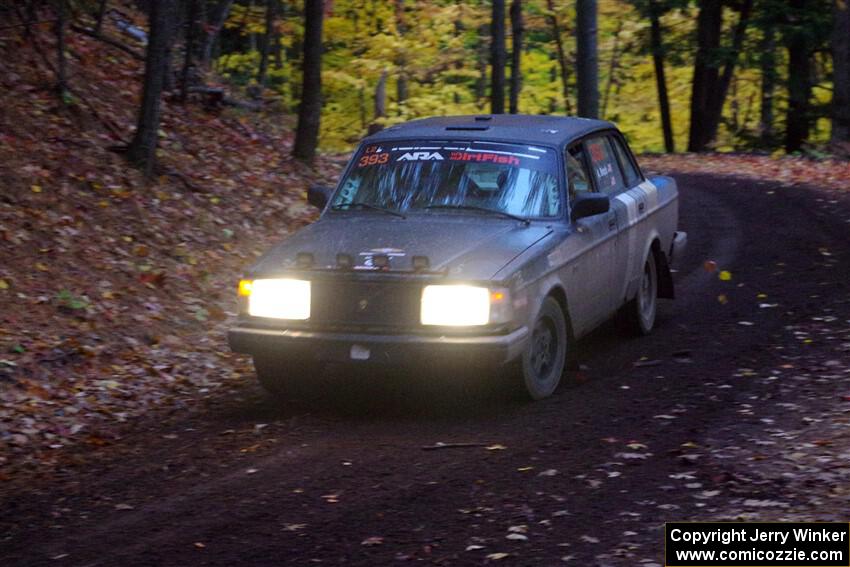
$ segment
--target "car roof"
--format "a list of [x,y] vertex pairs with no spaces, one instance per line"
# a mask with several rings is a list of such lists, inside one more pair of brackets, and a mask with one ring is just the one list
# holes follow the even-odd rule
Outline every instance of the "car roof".
[[594,131],[616,128],[614,124],[608,121],[574,117],[539,115],[485,114],[481,115],[449,116],[434,117],[416,120],[391,126],[363,139],[367,143],[396,140],[423,139],[441,140],[464,139],[473,138],[478,141],[513,141],[526,143],[561,146]]

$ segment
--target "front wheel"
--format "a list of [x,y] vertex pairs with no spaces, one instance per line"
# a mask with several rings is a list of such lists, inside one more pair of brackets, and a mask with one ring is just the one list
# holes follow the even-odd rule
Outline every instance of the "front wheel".
[[566,361],[567,343],[567,332],[565,316],[559,304],[549,296],[544,301],[533,327],[532,334],[521,361],[522,373],[525,391],[531,399],[538,400],[550,396],[559,385]]

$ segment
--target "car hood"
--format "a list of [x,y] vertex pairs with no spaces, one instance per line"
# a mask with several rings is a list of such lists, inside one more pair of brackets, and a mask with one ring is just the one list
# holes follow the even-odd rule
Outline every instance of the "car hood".
[[431,215],[412,215],[405,218],[385,218],[372,213],[351,213],[327,216],[297,232],[270,250],[249,270],[252,275],[270,275],[295,267],[296,254],[309,253],[313,255],[315,268],[336,268],[337,254],[349,254],[356,265],[363,269],[372,255],[381,254],[389,255],[391,271],[412,271],[412,256],[428,256],[431,271],[444,271],[452,278],[475,280],[487,280],[525,250],[552,232],[550,225],[539,223],[525,224],[509,219],[483,218],[469,215],[435,218]]

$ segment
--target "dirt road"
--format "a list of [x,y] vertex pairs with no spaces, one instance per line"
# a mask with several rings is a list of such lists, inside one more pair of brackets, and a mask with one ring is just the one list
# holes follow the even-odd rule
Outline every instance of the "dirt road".
[[[712,176],[682,176],[681,227],[689,233],[689,251],[677,266],[677,300],[665,305],[659,328],[650,338],[624,338],[610,324],[579,344],[583,369],[550,400],[527,405],[486,390],[472,394],[449,383],[471,377],[448,376],[437,386],[401,376],[334,378],[324,390],[325,404],[276,407],[251,386],[243,399],[221,400],[202,415],[141,424],[118,446],[52,479],[25,487],[9,482],[0,500],[0,565],[254,565],[315,564],[377,565],[417,561],[437,564],[660,565],[664,521],[709,518],[735,499],[784,498],[782,485],[739,481],[733,491],[726,489],[733,465],[710,455],[762,426],[762,412],[781,398],[780,382],[748,379],[766,375],[788,356],[809,356],[786,328],[831,308],[839,320],[848,318],[848,260],[850,256],[850,208],[812,191]],[[705,270],[706,259],[717,263],[716,272]],[[819,385],[812,382],[810,395],[817,397]],[[433,448],[439,443],[463,445]]]

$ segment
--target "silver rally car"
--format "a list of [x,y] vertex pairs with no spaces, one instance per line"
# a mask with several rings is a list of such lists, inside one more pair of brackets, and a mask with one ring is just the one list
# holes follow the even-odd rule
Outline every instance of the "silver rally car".
[[645,178],[617,127],[606,121],[551,116],[483,115],[430,118],[393,126],[363,140],[335,190],[315,186],[308,191],[308,202],[324,210],[319,220],[286,238],[249,268],[239,286],[239,319],[229,332],[231,349],[252,355],[260,382],[273,394],[288,394],[314,382],[326,363],[430,366],[435,361],[514,367],[516,379],[531,398],[541,399],[555,392],[568,361],[573,359],[575,341],[620,311],[638,334],[650,333],[656,321],[657,299],[674,297],[670,267],[686,245],[686,234],[678,231],[678,193],[675,181],[668,177]]

